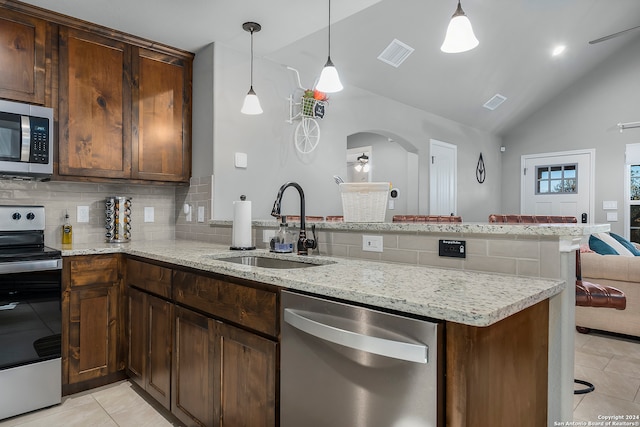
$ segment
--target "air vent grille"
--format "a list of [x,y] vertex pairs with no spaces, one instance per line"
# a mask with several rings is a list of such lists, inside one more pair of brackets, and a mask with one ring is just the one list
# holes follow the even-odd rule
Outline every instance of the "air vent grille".
[[494,110],[498,107],[507,99],[504,95],[496,94],[483,105],[483,107],[493,111]]
[[388,64],[397,68],[401,65],[414,50],[415,49],[402,42],[396,39],[394,39],[380,54],[377,58],[378,59]]

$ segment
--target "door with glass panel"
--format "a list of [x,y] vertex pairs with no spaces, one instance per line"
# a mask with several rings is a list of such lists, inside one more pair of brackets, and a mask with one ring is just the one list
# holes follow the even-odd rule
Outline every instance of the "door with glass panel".
[[575,216],[581,223],[582,215],[586,213],[588,222],[593,222],[593,167],[595,154],[594,150],[586,150],[557,153],[548,153],[522,156],[521,201],[521,214]]
[[629,165],[629,198],[628,205],[629,214],[628,216],[629,220],[627,237],[634,242],[640,243],[640,164],[635,164],[633,165]]
[[634,242],[640,243],[640,144],[627,144],[625,152],[625,215],[625,237]]

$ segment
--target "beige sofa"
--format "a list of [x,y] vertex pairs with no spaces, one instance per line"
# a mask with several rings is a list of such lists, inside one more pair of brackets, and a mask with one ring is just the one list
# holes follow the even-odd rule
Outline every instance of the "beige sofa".
[[640,257],[630,257],[615,255],[600,255],[596,253],[581,253],[582,277],[584,281],[614,287],[622,291],[626,297],[626,310],[618,310],[607,308],[585,307],[576,307],[576,326],[618,333],[640,337]]

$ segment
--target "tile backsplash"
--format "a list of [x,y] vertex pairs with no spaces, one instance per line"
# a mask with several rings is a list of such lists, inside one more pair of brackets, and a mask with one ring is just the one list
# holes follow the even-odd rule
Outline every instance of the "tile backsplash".
[[[172,185],[132,185],[125,183],[112,183],[42,182],[0,180],[0,205],[45,205],[46,215],[45,241],[47,245],[61,245],[61,229],[67,209],[73,229],[73,243],[82,243],[103,242],[105,238],[105,197],[110,196],[127,196],[132,198],[132,213],[131,217],[132,231],[131,240],[156,240],[171,239],[175,237],[176,199],[176,187]],[[89,223],[79,223],[77,220],[77,206],[89,206]],[[144,222],[144,207],[154,207],[154,222]]]

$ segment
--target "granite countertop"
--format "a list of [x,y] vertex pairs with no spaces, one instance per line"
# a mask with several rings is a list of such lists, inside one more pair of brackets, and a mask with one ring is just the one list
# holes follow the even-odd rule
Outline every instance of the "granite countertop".
[[[287,288],[427,317],[475,326],[488,326],[539,302],[558,294],[565,288],[566,283],[558,279],[545,279],[377,262],[320,256],[299,256],[295,254],[273,254],[264,249],[245,252],[231,251],[228,246],[186,240],[164,241],[131,242],[120,244],[98,243],[98,244],[65,246],[61,248],[63,256],[104,254],[120,252],[178,265],[279,286]],[[302,261],[320,265],[307,268],[285,269],[270,269],[250,266],[221,261],[220,258],[239,255],[257,255]]]
[[[357,223],[322,221],[306,222],[307,229],[314,224],[318,230],[339,231],[395,232],[458,233],[465,235],[477,234],[537,236],[550,236],[571,237],[586,236],[595,233],[610,231],[610,224],[590,224],[562,223],[552,224],[542,223],[538,224],[478,223],[467,222],[457,223],[403,223],[399,222],[365,223]],[[269,227],[277,229],[280,222],[274,219],[257,219],[252,221],[252,227]],[[233,220],[209,220],[209,226],[232,226]],[[288,221],[289,226],[298,227],[299,221]]]

